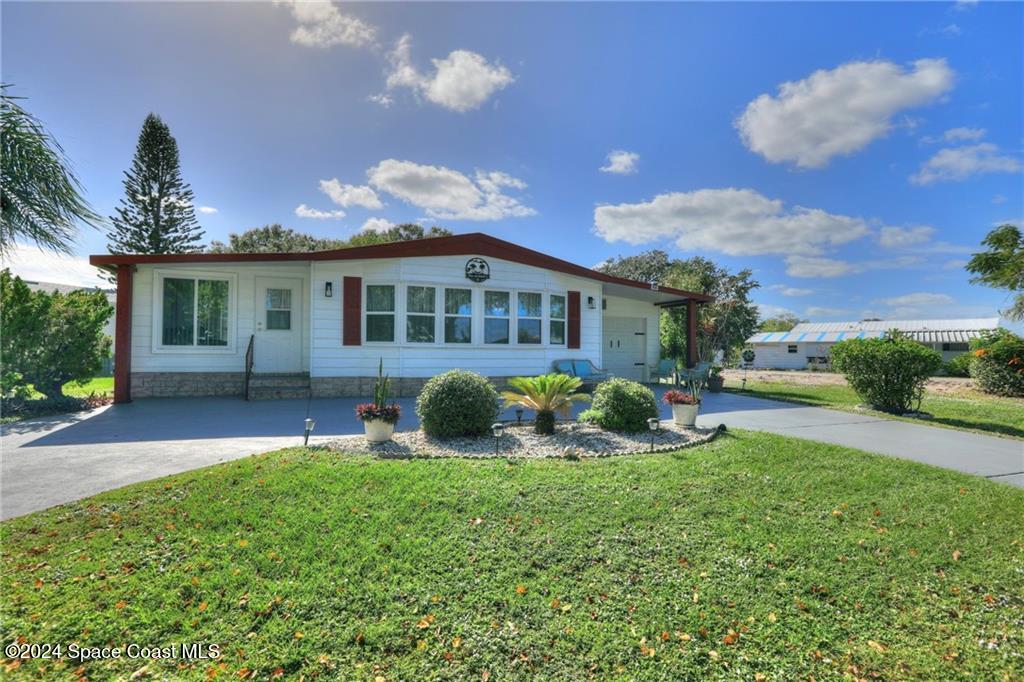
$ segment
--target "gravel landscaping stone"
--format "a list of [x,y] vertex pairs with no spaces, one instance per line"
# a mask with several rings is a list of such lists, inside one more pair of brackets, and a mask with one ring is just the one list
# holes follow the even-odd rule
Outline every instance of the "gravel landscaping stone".
[[[422,430],[414,432],[396,432],[390,442],[370,444],[364,436],[343,436],[325,444],[327,448],[348,453],[398,458],[409,457],[439,458],[446,457],[485,458],[548,458],[557,457],[576,458],[649,453],[651,449],[651,435],[650,431],[632,434],[605,431],[593,425],[576,423],[559,424],[554,435],[541,435],[534,433],[532,424],[507,423],[496,454],[494,436],[440,439],[427,436]],[[676,450],[708,442],[716,436],[718,429],[688,428],[680,427],[669,421],[662,421],[660,430],[654,434],[654,448],[656,452]]]

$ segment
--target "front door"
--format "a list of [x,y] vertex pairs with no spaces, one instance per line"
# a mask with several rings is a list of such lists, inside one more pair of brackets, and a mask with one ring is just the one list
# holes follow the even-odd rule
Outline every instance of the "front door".
[[639,381],[645,380],[645,353],[646,341],[645,318],[605,317],[603,321],[603,366],[613,376]]
[[256,281],[255,304],[255,336],[253,362],[254,371],[258,373],[274,373],[297,372],[302,369],[302,281],[297,279],[257,277]]

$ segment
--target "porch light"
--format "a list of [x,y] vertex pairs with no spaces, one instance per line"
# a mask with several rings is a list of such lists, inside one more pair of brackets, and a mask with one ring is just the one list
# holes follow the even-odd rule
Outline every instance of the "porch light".
[[325,282],[324,297],[331,298],[333,294],[333,284],[331,281]]
[[308,444],[309,435],[313,430],[315,426],[315,420],[307,417],[304,421],[304,446]]
[[498,455],[499,453],[499,447],[500,439],[503,433],[505,426],[501,423],[495,423],[491,426],[492,433],[495,439],[495,454]]
[[654,450],[654,440],[655,434],[659,431],[660,427],[660,420],[657,418],[648,418],[647,423],[648,427],[651,434],[651,448],[650,450],[653,454]]
[[517,424],[521,426],[522,417],[524,412],[523,408],[518,408],[515,410],[515,414],[517,419]]
[[595,299],[592,295],[587,297],[587,302],[588,308],[592,310],[596,308],[596,304]]

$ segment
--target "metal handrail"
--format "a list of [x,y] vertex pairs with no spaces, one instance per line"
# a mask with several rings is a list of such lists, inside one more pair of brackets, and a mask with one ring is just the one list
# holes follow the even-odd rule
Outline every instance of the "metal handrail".
[[254,355],[254,334],[250,336],[250,337],[245,355],[245,368],[244,391],[244,398],[247,402],[249,399],[249,388],[253,365]]

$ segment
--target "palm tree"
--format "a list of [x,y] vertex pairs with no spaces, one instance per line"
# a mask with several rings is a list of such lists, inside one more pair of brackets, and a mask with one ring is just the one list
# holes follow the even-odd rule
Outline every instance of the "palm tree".
[[560,412],[564,416],[568,415],[572,402],[589,401],[590,395],[576,392],[582,384],[581,378],[555,373],[533,377],[515,377],[508,380],[508,384],[519,391],[502,391],[502,397],[506,400],[505,407],[517,405],[536,411],[535,432],[539,434],[554,434],[555,412]]
[[69,253],[77,232],[76,222],[80,221],[95,227],[103,221],[90,207],[82,195],[82,187],[70,168],[62,148],[37,119],[18,105],[17,98],[7,94],[5,85],[0,85],[0,255],[4,255],[12,249],[16,238],[26,239],[52,251]]

